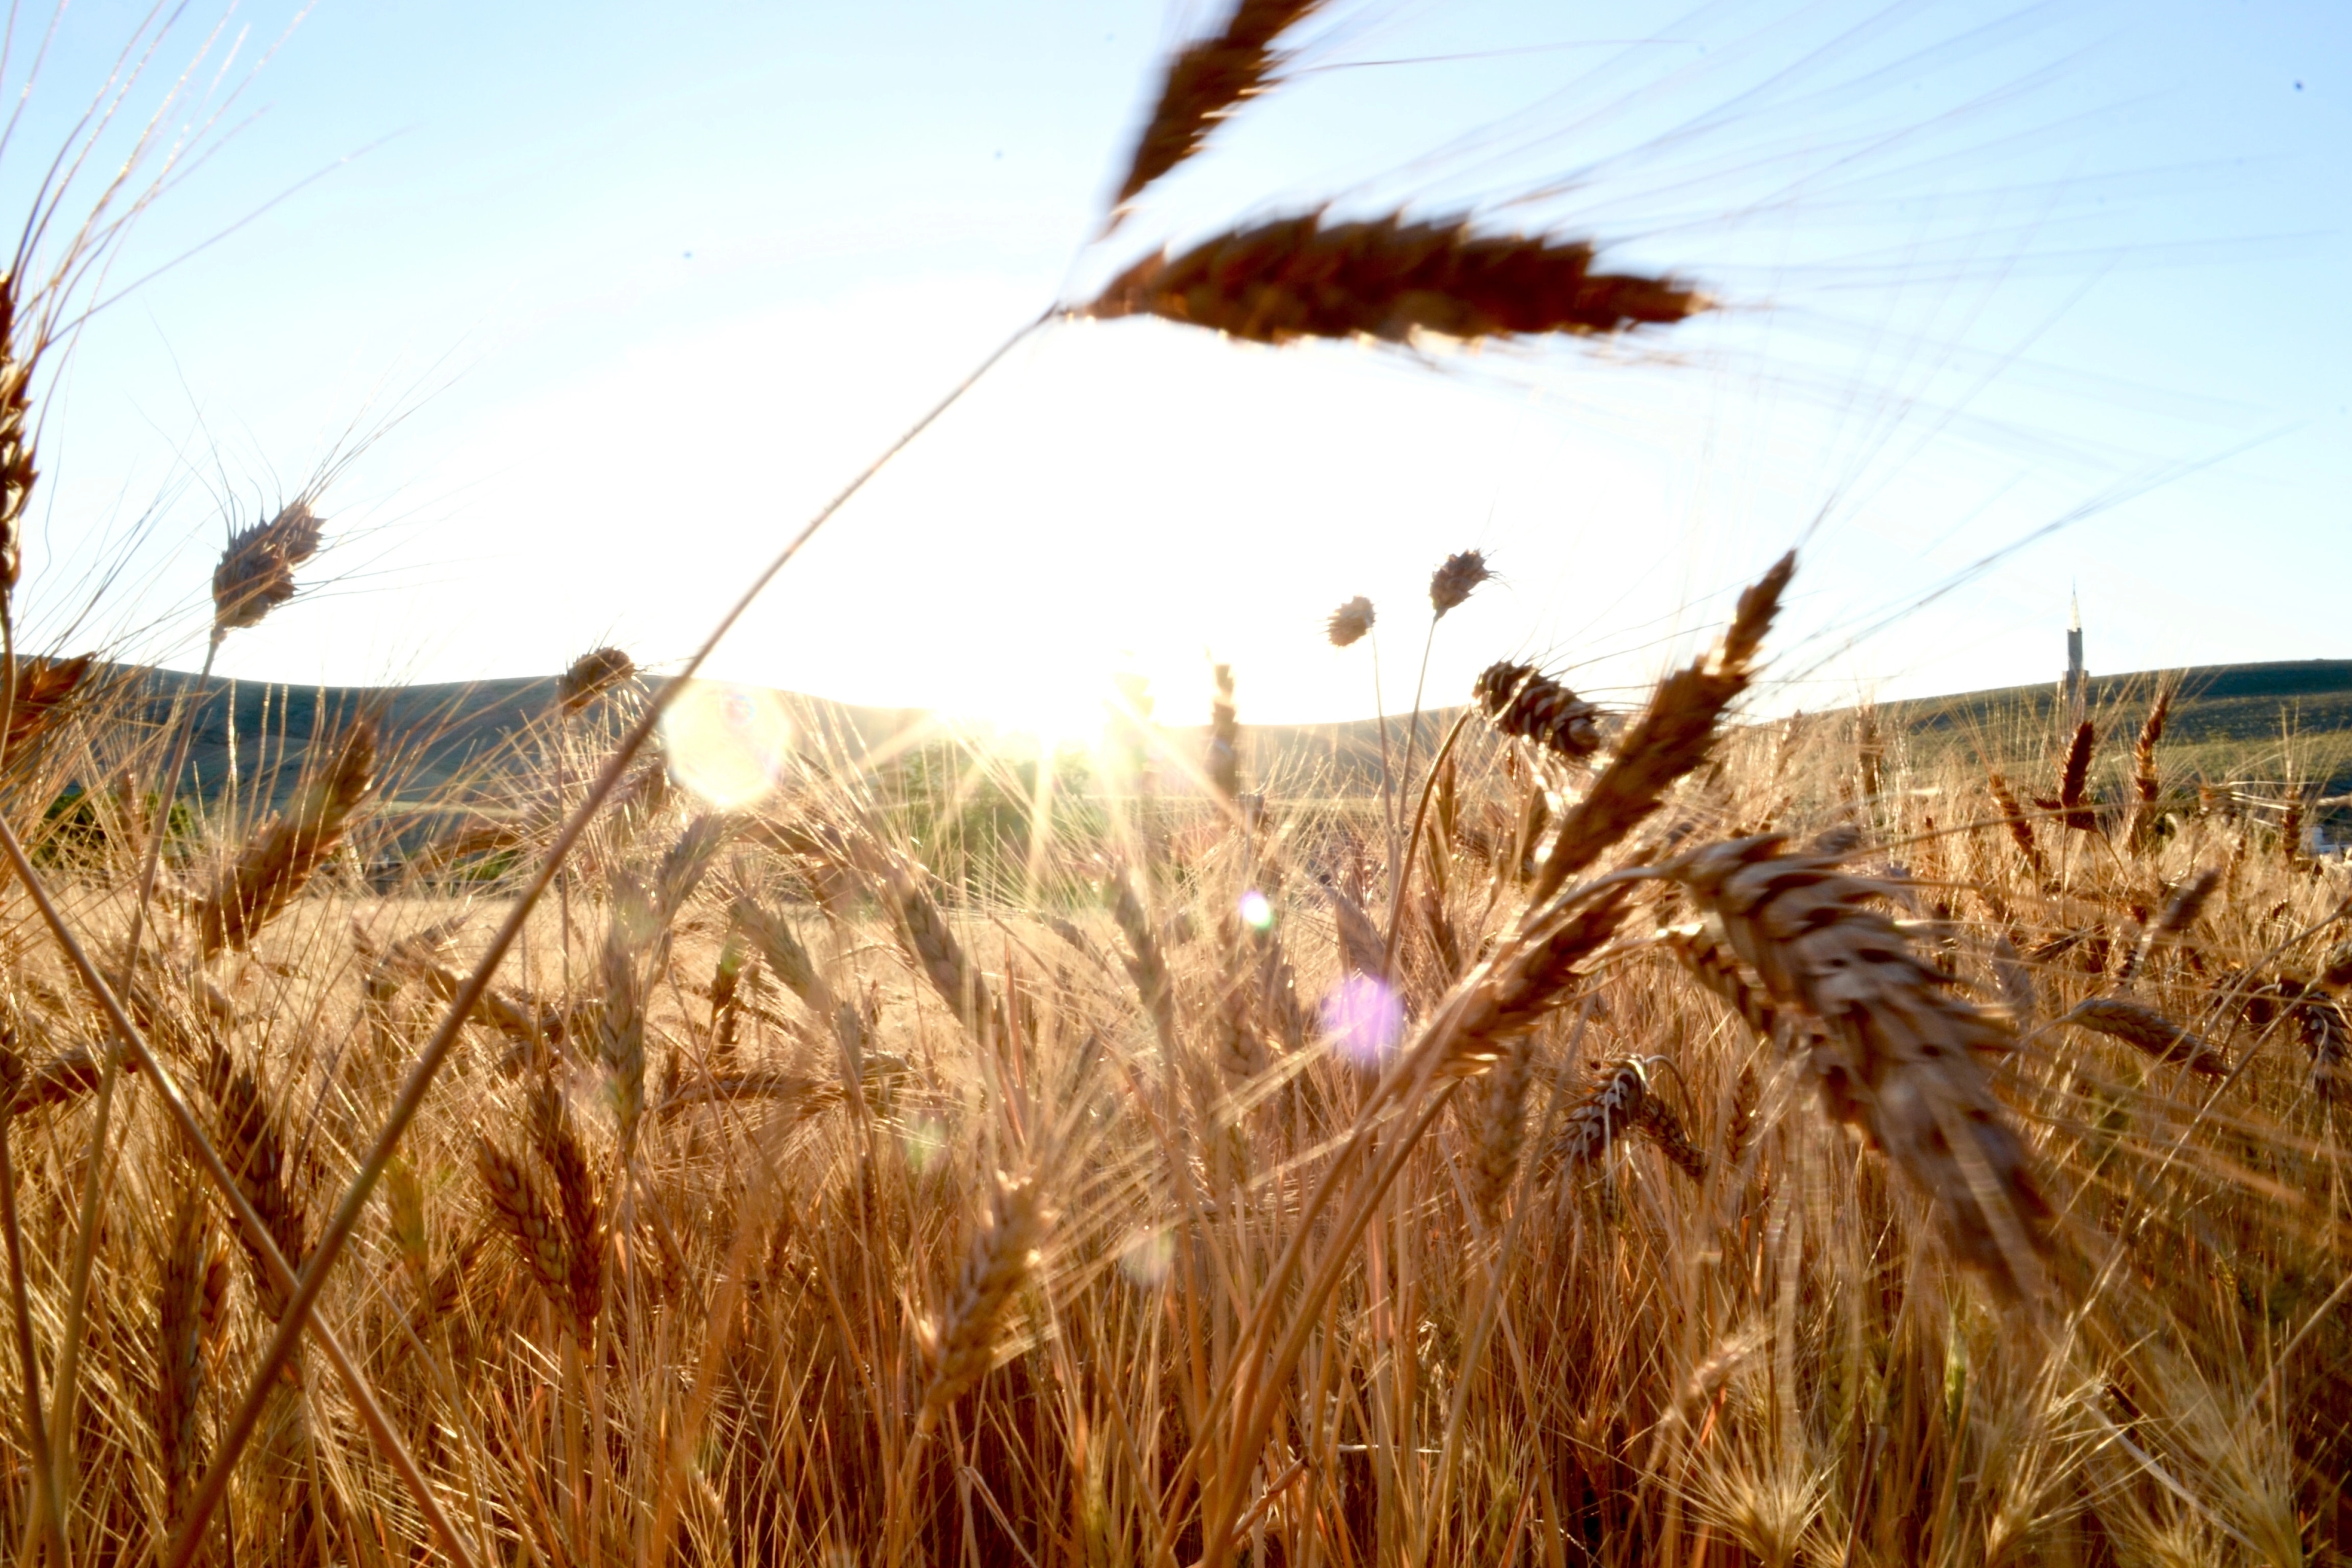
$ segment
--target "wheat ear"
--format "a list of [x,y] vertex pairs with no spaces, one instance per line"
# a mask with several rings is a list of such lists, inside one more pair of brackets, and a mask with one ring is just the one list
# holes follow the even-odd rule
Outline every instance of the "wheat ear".
[[1564,685],[1529,666],[1502,660],[1485,668],[1474,683],[1473,699],[1497,730],[1506,734],[1532,741],[1567,760],[1580,760],[1598,751],[1601,742],[1595,721],[1600,710]]
[[2230,1066],[2224,1054],[2192,1031],[2151,1007],[2118,998],[2089,998],[2070,1010],[2062,1020],[2123,1041],[2159,1060],[2177,1062],[2206,1077],[2226,1077]]
[[523,1157],[498,1144],[486,1133],[478,1133],[477,1169],[488,1194],[495,1219],[515,1247],[549,1304],[565,1323],[575,1321],[571,1289],[571,1266],[565,1238],[537,1175]]
[[2156,808],[2160,796],[2160,781],[2155,756],[2165,730],[2170,707],[2179,687],[2178,676],[2168,676],[2160,679],[2143,724],[2136,739],[2133,753],[2132,777],[2135,797],[2127,836],[2127,845],[2136,851],[2144,847],[2156,819]]
[[992,1364],[1003,1325],[1018,1294],[1035,1274],[1048,1222],[1041,1194],[1034,1178],[1012,1179],[999,1173],[988,1215],[970,1243],[955,1292],[937,1331],[930,1373],[919,1412],[918,1431],[929,1432],[950,1407],[975,1385]]
[[1849,1081],[1861,1121],[1904,1175],[1941,1207],[1957,1254],[2011,1290],[2031,1295],[2042,1278],[2039,1257],[2048,1209],[2030,1175],[2025,1150],[1991,1092],[1974,1053],[2009,1049],[2010,1036],[1953,992],[1934,969],[1915,955],[1891,919],[1874,905],[1889,889],[1845,872],[1829,857],[1784,854],[1782,838],[1769,836],[1711,846],[1682,858],[1675,874],[1696,899],[1721,920],[1730,945],[1778,1003],[1802,1006],[1820,1022]]
[[2025,814],[2019,799],[2004,776],[1996,770],[1987,774],[1988,790],[2001,816],[2002,820],[2030,869],[2039,878],[2046,876],[2046,867],[2031,821]]
[[290,811],[261,829],[194,909],[200,950],[207,958],[226,948],[245,948],[300,890],[341,840],[352,816],[373,791],[377,729],[372,721],[361,721],[347,734],[324,774],[313,782]]
[[212,1259],[212,1232],[200,1191],[186,1184],[175,1199],[158,1289],[158,1378],[154,1419],[165,1483],[166,1530],[177,1525],[197,1463],[198,1421],[203,1379],[203,1336],[207,1279]]
[[1308,337],[1407,342],[1425,333],[1462,341],[1549,333],[1592,334],[1679,321],[1708,306],[1705,297],[1669,279],[1594,272],[1594,247],[1583,242],[1475,234],[1464,223],[1408,222],[1401,216],[1328,224],[1312,214],[1227,232],[1177,256],[1155,255],[1135,264],[1076,313],[1103,320],[1147,314],[1255,342],[1279,344]]
[[2119,968],[2116,979],[2118,988],[2127,987],[2146,963],[2157,942],[2184,931],[2196,921],[2210,893],[2218,887],[2221,876],[2218,868],[2209,868],[2194,874],[2177,889]]
[[558,681],[557,700],[559,710],[565,715],[576,714],[590,706],[596,699],[636,677],[637,668],[628,654],[617,648],[604,646],[581,656],[569,666]]
[[231,533],[213,578],[214,638],[220,639],[230,630],[255,626],[296,594],[293,570],[314,556],[320,542],[320,521],[306,497],[287,503],[270,521]]
[[[237,1066],[224,1049],[216,1047],[208,1068],[207,1083],[218,1110],[220,1154],[279,1253],[298,1274],[309,1255],[307,1205],[287,1151],[278,1116],[250,1068]],[[264,1256],[243,1233],[257,1296],[267,1316],[276,1320],[284,1313],[290,1293],[276,1278]]]
[[1322,0],[1239,0],[1231,17],[1220,33],[1188,46],[1170,62],[1152,112],[1143,128],[1114,201],[1115,219],[1147,187],[1200,152],[1213,131],[1244,102],[1273,87],[1281,60],[1273,48],[1280,36],[1318,6]]
[[1472,1147],[1468,1185],[1475,1209],[1491,1225],[1495,1220],[1516,1176],[1526,1137],[1526,1100],[1533,1079],[1534,1043],[1532,1035],[1522,1034],[1505,1045],[1494,1066],[1475,1086],[1469,1116]]
[[594,1324],[604,1307],[607,1244],[602,1185],[583,1145],[565,1096],[551,1073],[544,1078],[530,1098],[529,1121],[534,1146],[555,1180],[558,1210],[564,1229],[567,1299],[582,1344],[593,1343]]
[[1622,737],[1611,759],[1584,797],[1567,814],[1549,846],[1531,902],[1548,899],[1657,808],[1670,787],[1706,758],[1722,718],[1748,685],[1755,659],[1796,568],[1795,552],[1790,551],[1741,594],[1721,644],[1712,657],[1667,676],[1656,688],[1644,712]]

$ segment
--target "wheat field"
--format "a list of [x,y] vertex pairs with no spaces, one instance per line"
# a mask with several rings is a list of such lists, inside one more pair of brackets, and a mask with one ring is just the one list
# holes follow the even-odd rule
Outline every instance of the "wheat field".
[[[194,713],[102,659],[15,647],[18,533],[37,482],[35,371],[69,350],[78,290],[119,229],[120,182],[47,264],[19,258],[0,292],[0,564],[8,645],[0,756],[0,1191],[11,1330],[0,1363],[0,1526],[20,1558],[50,1563],[1151,1564],[2294,1564],[2341,1561],[2352,1531],[2352,1195],[2346,1191],[2352,877],[2306,852],[2302,795],[2252,804],[2206,786],[2164,739],[2172,692],[1918,753],[1870,710],[1766,717],[1793,552],[1755,577],[1691,658],[1614,707],[1507,657],[1432,714],[1389,716],[1371,787],[1261,769],[1241,721],[1247,672],[1216,668],[1213,725],[1197,749],[1137,722],[1053,811],[1040,773],[976,746],[897,756],[812,724],[724,809],[684,786],[662,722],[709,652],[654,677],[616,648],[582,656],[528,725],[418,810],[415,740],[361,712],[310,747],[299,776],[184,785]],[[1024,331],[1139,314],[1272,346],[1313,337],[1418,343],[1664,333],[1717,303],[1697,282],[1601,270],[1591,242],[1406,216],[1341,222],[1319,213],[1250,221],[1180,253],[1148,257]],[[1108,223],[1285,75],[1286,37],[1317,5],[1252,1],[1171,58]],[[212,582],[210,651],[297,597],[329,523],[332,473],[231,538]],[[1491,575],[1483,553],[1435,550],[1427,611],[1342,597],[1324,634],[1341,658],[1385,611],[1432,636]],[[747,605],[856,485],[750,584]]]

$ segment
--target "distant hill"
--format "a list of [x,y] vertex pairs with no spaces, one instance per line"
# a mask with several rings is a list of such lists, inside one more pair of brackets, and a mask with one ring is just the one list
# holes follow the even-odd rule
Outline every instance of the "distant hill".
[[[2313,660],[2189,668],[2185,671],[2167,724],[2165,742],[2169,767],[2200,773],[2210,780],[2282,781],[2288,770],[2290,739],[2298,779],[2333,796],[2352,792],[2352,660]],[[2016,754],[2031,740],[2053,734],[2061,726],[2059,692],[2055,682],[1885,704],[1880,718],[1910,732],[1915,744],[1940,740],[1980,755]],[[2120,750],[2137,731],[2159,678],[2158,671],[2092,678],[2087,683],[2087,711],[2113,749]]]
[[[388,687],[307,687],[210,679],[198,692],[194,676],[172,670],[120,668],[111,673],[128,721],[144,726],[158,742],[175,701],[194,703],[188,786],[210,798],[226,780],[232,710],[241,779],[267,781],[273,799],[293,789],[310,750],[363,710],[379,714],[386,739],[384,773],[394,801],[421,805],[443,795],[472,771],[497,767],[551,710],[555,677]],[[2284,770],[2283,733],[2294,733],[2301,775],[2334,796],[2352,793],[2352,659],[2201,667],[2186,670],[2166,734],[2169,765],[2215,778],[2277,779]],[[2060,723],[2055,683],[1979,691],[1881,705],[1880,722],[1908,732],[1916,748],[1957,747],[1972,755],[2012,756],[2039,749]],[[1247,775],[1281,798],[1360,794],[1379,787],[1381,727],[1373,719],[1315,725],[1244,725]],[[881,756],[961,732],[919,710],[870,708],[782,692],[794,721]],[[2144,672],[2093,678],[2088,686],[2089,710],[2117,751],[2138,726],[2158,677]],[[1159,788],[1173,795],[1192,793],[1187,772],[1207,738],[1200,726],[1161,731]],[[1458,709],[1423,714],[1418,749],[1424,758]],[[1405,743],[1401,719],[1387,721],[1392,752]]]

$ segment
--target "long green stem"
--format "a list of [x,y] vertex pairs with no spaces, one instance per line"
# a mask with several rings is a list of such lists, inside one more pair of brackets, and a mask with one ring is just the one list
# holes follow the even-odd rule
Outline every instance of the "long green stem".
[[243,1403],[218,1442],[214,1461],[192,1500],[179,1535],[165,1555],[166,1568],[186,1568],[200,1548],[205,1526],[225,1496],[228,1474],[257,1426],[270,1386],[292,1352],[326,1280],[429,1088],[530,912],[597,812],[608,800],[674,700],[755,600],[829,519],[1021,342],[1061,312],[1051,309],[1014,333],[820,510],[751,582],[677,675],[656,692],[638,721],[602,770],[583,803],[568,816],[537,872],[516,900],[485,952],[453,997],[436,1032],[420,1054],[384,1122],[307,1264],[293,1296],[256,1369]]

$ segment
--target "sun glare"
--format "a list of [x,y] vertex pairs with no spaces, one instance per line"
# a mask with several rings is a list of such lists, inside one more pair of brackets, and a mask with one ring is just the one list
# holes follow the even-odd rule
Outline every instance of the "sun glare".
[[661,721],[662,737],[671,775],[680,784],[723,811],[758,804],[780,788],[793,754],[794,730],[779,693],[765,689],[719,682],[694,681],[667,710]]

